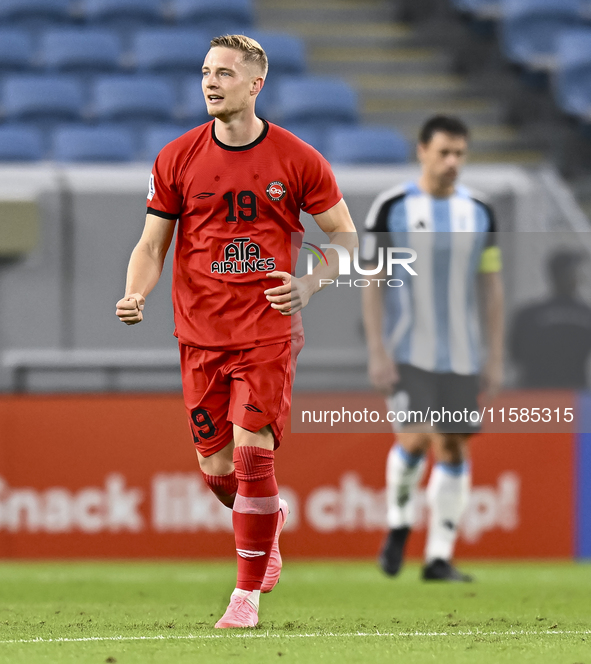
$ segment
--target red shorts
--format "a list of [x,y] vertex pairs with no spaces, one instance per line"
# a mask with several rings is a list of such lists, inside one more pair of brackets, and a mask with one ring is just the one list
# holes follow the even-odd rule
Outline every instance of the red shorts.
[[224,448],[233,438],[233,424],[254,432],[270,424],[275,440],[275,449],[279,446],[291,405],[291,393],[295,372],[297,356],[304,344],[304,337],[301,335],[286,342],[237,351],[220,351],[197,348],[179,343],[184,400],[195,445],[201,455],[207,457]]

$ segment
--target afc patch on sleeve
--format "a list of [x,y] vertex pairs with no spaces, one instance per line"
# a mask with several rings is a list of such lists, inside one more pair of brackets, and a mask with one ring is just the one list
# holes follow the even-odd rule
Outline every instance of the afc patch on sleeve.
[[152,200],[155,194],[155,187],[154,176],[152,173],[150,176],[149,184],[148,197],[147,195],[148,200]]

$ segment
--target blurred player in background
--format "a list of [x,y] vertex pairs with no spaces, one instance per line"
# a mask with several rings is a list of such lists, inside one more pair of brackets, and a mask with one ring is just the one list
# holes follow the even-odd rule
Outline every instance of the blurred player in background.
[[[421,130],[417,153],[421,168],[420,181],[389,190],[378,197],[369,211],[361,254],[364,261],[377,267],[380,247],[409,247],[417,250],[417,260],[412,264],[417,276],[394,272],[406,284],[401,288],[385,288],[372,281],[372,287],[363,289],[363,315],[369,354],[369,376],[372,384],[386,395],[390,411],[419,411],[424,423],[430,411],[467,412],[478,410],[477,397],[480,387],[493,396],[502,382],[503,298],[499,251],[495,239],[495,226],[491,209],[455,182],[467,157],[468,129],[459,119],[438,115],[427,122]],[[425,469],[425,455],[429,447],[433,449],[434,465],[426,490],[430,513],[423,576],[424,580],[471,581],[470,577],[455,569],[452,560],[460,519],[469,499],[470,477],[467,449],[468,437],[479,429],[472,421],[456,423],[445,420],[435,427],[415,420],[401,428],[387,460],[387,515],[389,531],[380,559],[381,568],[391,576],[399,572],[408,535],[413,525],[416,493]],[[484,289],[488,346],[487,362],[481,371],[476,288],[479,275]]]
[[[356,243],[355,228],[328,163],[315,150],[292,134],[255,116],[255,101],[264,83],[268,66],[265,52],[255,40],[237,35],[215,38],[204,61],[202,86],[207,108],[214,120],[192,130],[164,147],[155,161],[149,187],[147,216],[142,237],[130,257],[125,296],[117,304],[117,316],[130,326],[143,320],[145,298],[157,283],[178,220],[173,273],[173,298],[176,332],[179,341],[184,399],[204,481],[224,505],[232,508],[238,566],[237,583],[227,610],[215,627],[252,627],[258,623],[259,592],[269,592],[278,581],[281,568],[278,538],[288,513],[286,501],[280,500],[274,472],[274,451],[279,445],[289,411],[296,358],[304,340],[300,312],[325,276],[328,280],[338,275],[337,251],[329,251],[327,265],[318,265],[313,274],[297,280],[292,274],[304,229],[299,221],[301,208],[312,215],[321,229],[352,251]],[[298,233],[299,243],[292,253],[292,233]]]

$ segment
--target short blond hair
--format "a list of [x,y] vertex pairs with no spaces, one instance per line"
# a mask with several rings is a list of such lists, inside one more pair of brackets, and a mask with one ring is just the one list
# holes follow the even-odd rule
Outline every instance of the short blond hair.
[[224,35],[212,39],[210,43],[210,48],[219,47],[229,48],[240,51],[243,55],[243,61],[247,63],[253,63],[261,69],[264,77],[266,77],[268,70],[268,60],[265,51],[257,41],[244,35]]

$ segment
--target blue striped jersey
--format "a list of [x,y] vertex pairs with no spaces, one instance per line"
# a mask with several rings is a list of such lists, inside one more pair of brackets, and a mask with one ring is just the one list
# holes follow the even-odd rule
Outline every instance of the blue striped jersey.
[[378,265],[378,251],[387,247],[408,247],[417,251],[417,260],[411,264],[417,275],[412,277],[401,265],[394,265],[392,278],[404,281],[403,287],[383,287],[384,301],[383,335],[386,347],[399,363],[406,363],[427,371],[473,375],[480,371],[481,357],[477,299],[477,275],[480,270],[483,251],[496,244],[494,217],[490,208],[471,194],[466,188],[459,186],[449,198],[436,198],[423,192],[416,184],[412,183],[384,192],[375,200],[367,216],[361,254],[364,264]]

